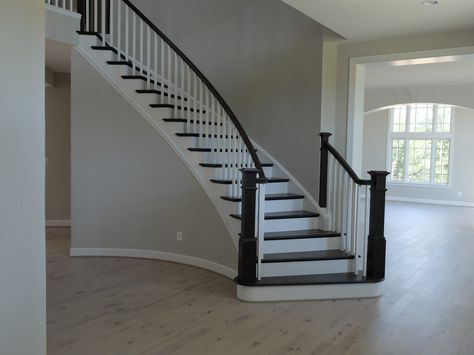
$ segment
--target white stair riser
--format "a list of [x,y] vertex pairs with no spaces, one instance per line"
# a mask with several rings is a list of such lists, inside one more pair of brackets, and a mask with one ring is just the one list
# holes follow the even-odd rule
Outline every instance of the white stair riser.
[[299,218],[283,219],[269,220],[265,220],[265,224],[264,228],[265,232],[290,231],[296,230],[317,229],[318,227],[318,217],[312,217],[310,218]]
[[288,192],[288,182],[283,182],[279,183],[267,183],[265,186],[265,190],[266,194],[286,193]]
[[88,35],[80,35],[79,38],[78,45],[83,48],[89,47],[87,48],[89,48],[93,46],[99,45],[99,41],[97,37],[96,36]]
[[[265,201],[265,213],[273,212],[290,211],[303,210],[303,199],[295,199],[293,200],[281,200],[269,201]],[[241,213],[241,202],[236,203],[236,213]]]
[[261,263],[261,277],[284,276],[304,275],[319,274],[344,273],[353,272],[353,260],[349,259],[343,259],[341,260],[333,260],[311,261],[290,262],[274,263]]
[[329,238],[316,238],[300,239],[282,240],[278,240],[264,241],[264,254],[271,253],[294,252],[301,251],[331,250],[341,249],[341,237],[331,237]]

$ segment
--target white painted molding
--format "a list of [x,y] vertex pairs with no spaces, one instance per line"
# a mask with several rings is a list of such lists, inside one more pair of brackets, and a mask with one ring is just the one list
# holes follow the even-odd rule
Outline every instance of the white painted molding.
[[46,227],[70,227],[71,225],[71,220],[46,220]]
[[237,275],[236,271],[226,266],[207,260],[195,257],[179,254],[154,250],[134,249],[110,248],[70,248],[70,257],[90,256],[101,257],[118,257],[137,258],[159,260],[167,261],[199,267],[219,274],[229,278],[234,279]]
[[403,202],[418,203],[424,204],[445,205],[449,206],[470,207],[474,207],[474,202],[455,201],[449,200],[422,199],[418,198],[413,198],[393,196],[386,196],[386,200],[389,201]]
[[316,300],[337,299],[349,299],[372,298],[380,297],[382,293],[381,281],[377,283],[332,284],[322,285],[302,285],[280,286],[259,286],[253,287],[237,285],[237,298],[242,301],[253,302],[284,301]]

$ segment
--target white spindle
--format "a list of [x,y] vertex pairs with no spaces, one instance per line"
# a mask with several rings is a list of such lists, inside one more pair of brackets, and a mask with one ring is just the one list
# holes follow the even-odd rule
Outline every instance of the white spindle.
[[137,63],[136,56],[137,46],[136,42],[137,40],[136,35],[137,37],[136,28],[136,16],[134,12],[132,12],[132,22],[131,41],[132,52],[133,68],[134,70],[138,70],[139,69]]
[[144,69],[144,38],[143,40],[144,34],[143,21],[140,19],[138,19],[139,23],[139,53],[140,57],[139,58],[139,62],[140,74],[143,74],[145,70]]
[[[122,2],[123,1],[119,0],[117,2],[117,50],[119,54],[119,60],[120,58],[122,47],[122,35],[121,37],[122,29]],[[126,56],[124,60],[127,60]]]
[[101,25],[100,27],[102,35],[102,42],[104,46],[106,43],[106,25],[105,21],[106,17],[106,2],[105,0],[101,0]]
[[[173,67],[173,71],[174,75],[173,74],[174,79],[173,84],[174,82],[174,88],[173,92],[174,92],[175,101],[178,95],[179,77],[179,64],[178,62],[179,58],[176,52],[173,50],[174,63]],[[174,117],[178,117],[178,115],[179,111],[177,110],[178,106],[175,103],[173,111],[174,113]],[[169,103],[172,103],[171,99]],[[189,124],[189,122],[186,123]],[[181,114],[183,113],[182,111]]]
[[150,28],[147,24],[146,27],[146,45],[147,43],[146,52],[146,65],[144,65],[146,69],[147,75],[147,89],[150,89],[151,87],[152,74],[151,69],[152,68],[151,63],[151,43],[150,32]]
[[98,1],[100,0],[93,0],[94,4],[94,32],[99,32],[98,25]]
[[199,136],[198,140],[199,144],[199,148],[203,146],[203,142],[205,142],[205,139],[203,139],[204,130],[203,119],[204,118],[203,107],[202,102],[203,104],[204,93],[203,84],[201,80],[199,80],[199,105],[200,109],[199,118],[200,124],[198,124],[197,117],[194,123],[197,128],[198,125],[199,129]]
[[[113,7],[114,0],[110,0],[109,11],[109,40],[111,45],[114,46],[114,26],[113,28],[114,23],[113,19],[114,19],[113,11],[114,5]],[[118,56],[117,60],[120,60],[120,54],[118,54]]]
[[125,38],[125,52],[126,60],[129,61],[130,61],[129,41],[130,32],[129,31],[129,7],[127,6],[125,6],[125,30],[124,34]]
[[85,26],[87,31],[91,31],[90,26],[90,11],[89,13],[90,0],[86,0],[85,3],[85,10],[86,14],[85,19]]
[[[158,67],[158,36],[154,31],[153,33],[153,45],[154,51],[153,55],[154,81],[154,87],[156,88],[158,87],[159,79],[158,72],[159,74]],[[163,102],[164,92],[162,89],[162,93],[160,102]]]
[[364,241],[363,246],[364,254],[363,258],[364,260],[363,275],[366,276],[367,274],[367,258],[368,236],[369,231],[370,211],[370,196],[369,187],[370,186],[366,185],[365,192],[365,212],[364,221],[365,219],[364,228],[364,236],[363,234]]

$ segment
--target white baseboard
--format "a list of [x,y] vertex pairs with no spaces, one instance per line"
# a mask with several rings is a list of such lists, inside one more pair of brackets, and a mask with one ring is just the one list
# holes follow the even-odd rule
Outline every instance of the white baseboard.
[[474,207],[474,203],[472,202],[455,201],[447,200],[424,199],[414,198],[403,197],[393,196],[386,196],[386,200],[389,201],[405,202],[418,203],[426,204],[445,205],[451,206],[470,207]]
[[237,273],[236,271],[226,266],[207,260],[195,257],[184,255],[154,250],[132,249],[110,248],[70,248],[70,256],[74,257],[83,256],[121,257],[139,258],[169,261],[179,263],[185,264],[209,270],[227,277],[233,279],[236,277]]
[[371,298],[380,297],[382,293],[381,281],[377,283],[335,284],[319,285],[302,285],[280,286],[256,286],[256,287],[237,285],[237,298],[243,301],[254,302],[283,301],[321,300],[332,299],[350,299]]
[[46,220],[46,227],[70,227],[71,225],[71,220]]

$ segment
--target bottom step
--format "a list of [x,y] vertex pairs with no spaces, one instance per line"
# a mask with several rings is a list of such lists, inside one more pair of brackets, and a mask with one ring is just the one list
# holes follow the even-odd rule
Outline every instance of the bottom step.
[[348,299],[371,298],[382,296],[382,289],[381,280],[368,281],[362,277],[347,273],[323,275],[307,275],[287,277],[275,277],[263,278],[257,282],[255,286],[242,285],[237,282],[237,298],[243,301],[253,302],[276,301],[317,300],[334,299]]

